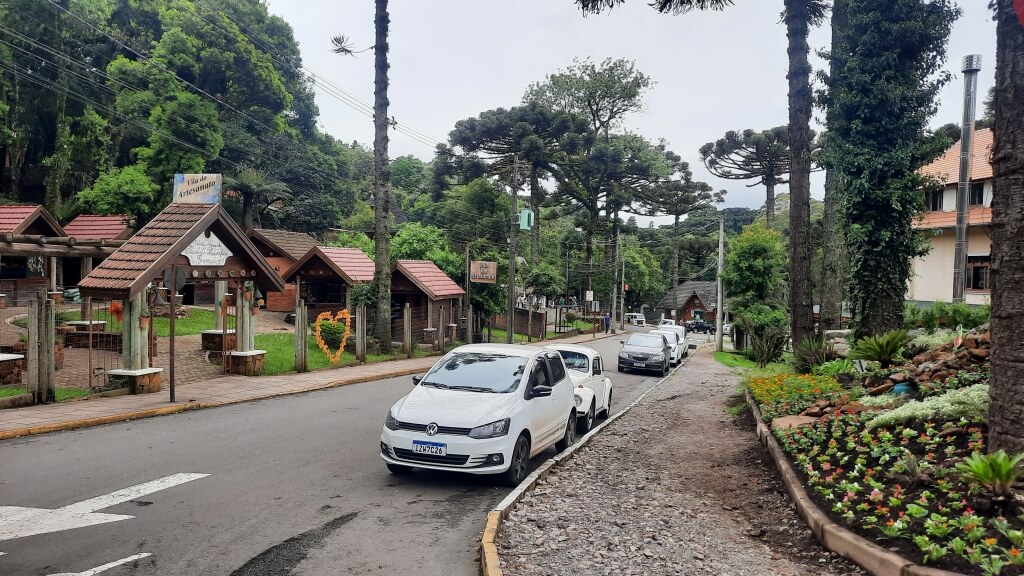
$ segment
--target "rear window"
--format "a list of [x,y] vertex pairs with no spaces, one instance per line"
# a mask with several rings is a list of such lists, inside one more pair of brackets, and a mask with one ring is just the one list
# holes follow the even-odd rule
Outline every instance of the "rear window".
[[425,376],[421,385],[477,390],[485,392],[510,392],[515,390],[521,380],[528,358],[501,354],[474,352],[453,352],[441,360],[434,369]]
[[562,357],[567,368],[576,371],[587,373],[589,368],[589,362],[588,357],[584,354],[576,351],[564,350],[559,350],[559,352]]
[[670,344],[675,344],[678,339],[678,335],[674,332],[665,332],[663,335],[667,338]]
[[639,334],[634,334],[625,342],[629,345],[653,348],[662,348],[664,340],[661,335]]

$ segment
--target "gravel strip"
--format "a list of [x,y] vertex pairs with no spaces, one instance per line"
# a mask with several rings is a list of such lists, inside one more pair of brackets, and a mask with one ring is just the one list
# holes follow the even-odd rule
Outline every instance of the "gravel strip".
[[553,472],[519,503],[502,526],[498,544],[503,570],[509,576],[714,574],[720,576],[780,576],[810,574],[864,574],[859,569],[819,547],[791,507],[751,428],[751,419],[737,419],[722,413],[728,398],[736,393],[739,377],[713,360],[707,348],[626,415],[613,424]]

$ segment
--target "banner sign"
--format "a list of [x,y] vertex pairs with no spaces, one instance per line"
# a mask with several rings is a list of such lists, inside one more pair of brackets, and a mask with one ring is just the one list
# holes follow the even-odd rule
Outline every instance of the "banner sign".
[[190,245],[180,253],[188,259],[191,266],[223,266],[228,258],[233,255],[230,251],[215,234],[210,233],[209,236],[201,235],[194,240]]
[[222,174],[174,174],[172,203],[216,204],[220,202],[222,183]]
[[488,261],[472,261],[470,267],[470,278],[471,282],[492,284],[496,283],[497,267],[497,263]]

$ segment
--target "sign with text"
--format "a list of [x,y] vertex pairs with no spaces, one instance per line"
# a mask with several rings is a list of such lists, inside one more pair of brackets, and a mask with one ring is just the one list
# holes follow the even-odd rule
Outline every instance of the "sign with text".
[[218,204],[220,200],[223,179],[221,174],[175,174],[173,184],[173,197],[172,202],[177,203]]
[[472,261],[470,267],[470,281],[477,283],[483,283],[492,284],[496,283],[497,267],[497,263],[489,261]]
[[226,262],[227,258],[232,256],[232,253],[215,234],[211,233],[207,236],[202,234],[194,240],[188,247],[183,250],[181,254],[187,258],[191,266],[223,266]]
[[585,291],[585,301],[593,301],[594,299],[594,295],[593,291],[589,290]]

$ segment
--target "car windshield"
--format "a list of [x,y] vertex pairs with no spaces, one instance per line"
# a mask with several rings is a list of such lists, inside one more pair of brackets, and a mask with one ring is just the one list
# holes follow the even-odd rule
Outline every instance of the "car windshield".
[[662,348],[663,344],[663,339],[661,335],[637,334],[633,334],[626,342],[627,345],[634,346],[652,348]]
[[677,339],[677,334],[673,332],[664,332],[663,334],[668,340],[670,344],[675,344],[675,343]]
[[589,367],[590,363],[587,355],[577,351],[559,350],[559,351],[567,368],[584,373],[589,373]]
[[482,352],[452,352],[442,359],[433,370],[426,375],[419,384],[423,386],[489,393],[508,393],[516,389],[522,377],[528,358],[524,357]]

